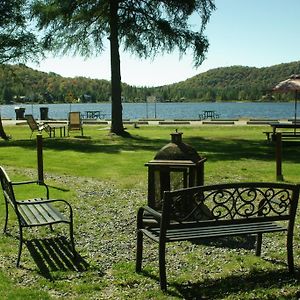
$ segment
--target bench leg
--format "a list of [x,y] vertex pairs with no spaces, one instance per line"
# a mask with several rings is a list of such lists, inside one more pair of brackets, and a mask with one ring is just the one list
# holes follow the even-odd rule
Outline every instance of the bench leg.
[[137,236],[136,253],[136,272],[141,272],[142,266],[143,247],[143,234],[142,232],[138,230],[137,232]]
[[22,253],[23,237],[23,233],[22,228],[20,225],[19,232],[20,230],[19,235],[19,247],[17,260],[16,265],[18,268],[20,264],[21,253]]
[[256,256],[260,256],[261,255],[262,241],[262,235],[260,232],[258,235],[257,233],[256,244]]
[[165,242],[160,242],[159,247],[159,270],[160,284],[161,290],[165,291],[167,290],[166,273],[166,267],[165,254],[166,246]]
[[6,205],[5,210],[5,220],[3,232],[6,233],[7,229],[8,219],[8,204],[6,200],[5,201],[5,207]]
[[288,232],[287,239],[287,260],[288,264],[289,272],[293,274],[294,272],[294,266],[293,249],[293,234],[289,234]]
[[70,237],[72,249],[73,254],[74,258],[75,260],[77,256],[75,248],[74,236],[73,229],[73,224],[71,221],[70,226]]

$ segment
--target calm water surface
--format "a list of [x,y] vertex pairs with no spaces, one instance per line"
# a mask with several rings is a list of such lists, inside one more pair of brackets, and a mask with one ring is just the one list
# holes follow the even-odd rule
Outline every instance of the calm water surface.
[[[220,118],[246,118],[289,119],[294,118],[295,107],[293,102],[285,103],[281,103],[249,102],[245,103],[235,102],[228,102],[226,103],[147,103],[123,103],[123,119],[130,119],[154,118],[163,119],[198,119],[199,114],[204,110],[213,110],[220,114]],[[87,103],[85,104],[46,104],[26,105],[22,104],[6,105],[1,105],[0,110],[2,118],[9,118],[16,119],[15,107],[21,107],[25,108],[25,114],[33,114],[35,118],[40,119],[40,107],[48,107],[48,114],[49,118],[58,119],[66,119],[69,111],[79,111],[84,114],[87,110],[99,110],[104,114],[106,114],[106,118],[110,118],[111,114],[111,103],[105,103],[96,104],[92,103]],[[300,106],[298,104],[297,115],[300,116]]]

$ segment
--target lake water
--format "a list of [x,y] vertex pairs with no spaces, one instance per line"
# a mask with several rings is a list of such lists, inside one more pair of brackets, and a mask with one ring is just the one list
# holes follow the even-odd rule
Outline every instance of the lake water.
[[[220,116],[220,118],[254,118],[277,119],[290,119],[294,118],[294,113],[295,109],[294,102],[285,103],[255,102],[229,102],[225,103],[147,103],[123,103],[123,119],[141,119],[145,118],[170,119],[198,119],[203,110],[215,110]],[[49,118],[58,119],[66,119],[69,111],[79,111],[84,114],[87,110],[98,110],[105,114],[107,119],[111,117],[111,103],[87,103],[85,104],[46,104],[26,105],[22,104],[6,105],[1,105],[0,110],[2,118],[16,119],[15,108],[19,107],[25,108],[25,114],[33,114],[35,118],[40,119],[40,107],[48,107],[48,114]],[[300,116],[300,106],[297,110],[297,115]]]

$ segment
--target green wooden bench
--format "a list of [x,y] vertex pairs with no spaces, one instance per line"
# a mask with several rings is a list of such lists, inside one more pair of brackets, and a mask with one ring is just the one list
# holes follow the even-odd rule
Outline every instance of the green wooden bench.
[[[231,183],[233,184],[214,185],[189,188],[164,193],[162,211],[157,211],[147,206],[139,208],[137,218],[137,238],[136,271],[140,272],[142,268],[143,246],[143,235],[158,243],[159,253],[159,276],[161,289],[166,290],[167,286],[165,260],[166,244],[170,242],[187,241],[195,241],[201,239],[256,234],[256,255],[260,257],[263,233],[287,231],[287,257],[289,272],[294,273],[293,246],[293,234],[295,217],[299,194],[299,185],[279,183]],[[157,223],[149,222],[149,215]]]
[[[23,228],[42,226],[49,226],[53,232],[53,224],[64,223],[69,224],[70,237],[74,258],[76,257],[76,253],[75,248],[73,232],[73,218],[72,207],[67,201],[60,199],[49,199],[49,188],[45,183],[38,181],[32,181],[12,182],[5,171],[3,167],[0,167],[0,178],[5,202],[6,212],[4,228],[4,233],[6,233],[8,220],[9,205],[10,203],[17,217],[19,228],[19,248],[16,266],[19,266],[22,250],[22,246],[25,240],[23,236]],[[45,198],[36,198],[21,200],[16,200],[14,186],[31,185],[36,184],[45,190]],[[61,210],[61,208],[55,207],[59,204],[64,205],[64,210],[68,213],[67,217]]]

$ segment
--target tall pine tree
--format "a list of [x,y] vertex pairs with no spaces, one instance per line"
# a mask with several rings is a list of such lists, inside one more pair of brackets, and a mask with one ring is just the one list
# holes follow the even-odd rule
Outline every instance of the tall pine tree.
[[[32,11],[38,22],[39,28],[45,31],[44,42],[47,49],[65,53],[70,51],[85,56],[100,54],[104,47],[106,38],[109,38],[111,58],[111,83],[112,119],[111,132],[120,135],[124,134],[122,116],[120,59],[119,48],[122,44],[125,51],[129,51],[145,58],[153,57],[160,52],[171,52],[177,48],[182,55],[189,48],[193,49],[195,65],[201,64],[208,47],[208,42],[204,34],[205,27],[214,8],[214,0],[165,0],[161,1],[149,0],[35,0]],[[199,17],[199,28],[194,32],[188,22],[192,15]]]

